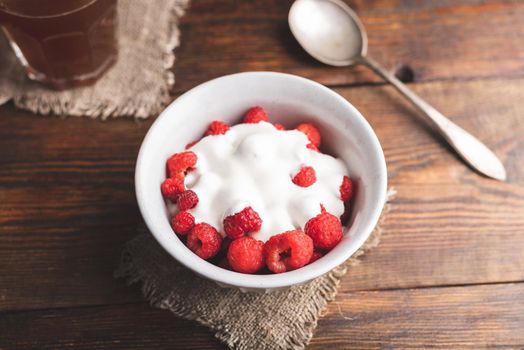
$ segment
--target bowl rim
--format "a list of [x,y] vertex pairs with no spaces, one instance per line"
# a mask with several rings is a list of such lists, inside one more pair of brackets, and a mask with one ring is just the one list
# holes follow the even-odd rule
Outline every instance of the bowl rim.
[[[148,229],[162,247],[167,252],[180,263],[198,274],[221,284],[249,289],[268,289],[283,288],[303,283],[323,275],[341,264],[354,254],[366,241],[377,224],[386,200],[387,184],[387,170],[384,155],[379,140],[370,125],[360,112],[348,101],[336,92],[321,84],[306,78],[291,74],[266,71],[236,73],[215,78],[200,84],[184,93],[169,104],[159,115],[150,127],[141,144],[135,168],[135,192],[139,209]],[[345,107],[366,131],[366,137],[370,138],[371,143],[378,162],[379,189],[378,190],[379,198],[377,202],[383,205],[377,205],[373,212],[367,218],[367,222],[359,232],[364,231],[349,249],[324,261],[324,263],[308,265],[299,269],[279,274],[257,275],[239,273],[221,268],[202,259],[186,249],[184,253],[173,246],[172,241],[164,239],[162,234],[158,233],[155,218],[158,214],[150,211],[147,205],[143,187],[145,172],[143,164],[150,143],[157,129],[162,128],[163,121],[171,115],[170,111],[174,109],[185,100],[190,98],[199,91],[219,82],[240,77],[250,77],[258,79],[271,78],[291,79],[329,95]]]

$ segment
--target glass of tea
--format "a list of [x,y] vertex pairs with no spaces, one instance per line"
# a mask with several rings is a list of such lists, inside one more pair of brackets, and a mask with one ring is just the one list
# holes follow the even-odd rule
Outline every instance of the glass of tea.
[[29,78],[41,82],[58,89],[62,89],[74,86],[89,84],[95,81],[116,61],[117,55],[116,30],[117,20],[117,0],[0,0],[0,24],[21,64],[24,66]]

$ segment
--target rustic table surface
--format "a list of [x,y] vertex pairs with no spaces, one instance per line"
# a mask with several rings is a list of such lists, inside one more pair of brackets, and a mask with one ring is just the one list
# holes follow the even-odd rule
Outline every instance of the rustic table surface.
[[[291,1],[195,0],[181,25],[183,35],[176,66],[177,83],[172,98],[206,80],[229,73],[253,70],[272,70],[299,74],[329,86],[352,102],[368,120],[380,138],[387,159],[389,182],[398,193],[386,221],[381,245],[366,256],[360,265],[351,269],[341,284],[340,292],[321,320],[309,349],[355,348],[524,348],[524,78],[524,1],[443,0],[439,1],[355,0],[347,2],[360,14],[369,34],[370,54],[450,118],[479,137],[503,160],[508,173],[508,182],[493,181],[471,172],[442,142],[417,121],[414,110],[388,86],[364,68],[332,68],[321,65],[304,53],[290,34],[286,20]],[[0,349],[223,349],[207,329],[148,306],[137,286],[128,287],[112,276],[122,247],[143,225],[134,197],[133,171],[139,145],[154,118],[141,122],[123,119],[103,122],[87,119],[36,116],[8,105],[0,108]]]

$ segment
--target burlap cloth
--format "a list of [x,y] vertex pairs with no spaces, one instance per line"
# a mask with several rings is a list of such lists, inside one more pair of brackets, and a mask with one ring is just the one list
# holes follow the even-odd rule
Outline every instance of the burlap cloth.
[[[153,306],[170,311],[177,316],[197,322],[210,328],[218,339],[233,349],[253,350],[260,349],[271,350],[304,349],[311,339],[319,318],[329,302],[334,299],[341,279],[349,267],[359,263],[359,257],[379,244],[382,231],[380,226],[391,206],[387,203],[377,226],[363,246],[349,259],[329,273],[303,285],[284,290],[267,293],[244,293],[236,289],[222,288],[213,282],[196,275],[176,262],[170,255],[163,250],[150,234],[143,234],[126,243],[119,268],[115,273],[116,277],[126,278],[129,283],[141,282],[144,296]],[[388,203],[394,195],[394,190],[389,190],[388,195]]]
[[118,5],[118,27],[119,55],[117,63],[101,78],[94,85],[61,91],[55,91],[28,79],[3,34],[0,31],[0,104],[12,100],[16,106],[40,114],[50,114],[97,117],[103,118],[125,116],[144,118],[160,112],[169,100],[169,92],[174,82],[174,76],[171,69],[175,59],[173,51],[179,44],[178,20],[183,14],[189,0],[119,0]]

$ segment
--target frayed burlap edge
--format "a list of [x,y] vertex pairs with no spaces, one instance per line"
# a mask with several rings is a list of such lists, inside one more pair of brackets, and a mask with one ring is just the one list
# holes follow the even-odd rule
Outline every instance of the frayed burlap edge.
[[[116,99],[112,96],[91,100],[74,98],[74,89],[69,93],[54,93],[48,89],[43,93],[28,94],[24,91],[32,86],[21,82],[25,78],[21,70],[15,74],[18,76],[13,88],[9,83],[0,85],[0,106],[12,100],[16,107],[30,111],[34,113],[44,115],[53,114],[63,116],[84,116],[92,118],[100,118],[104,120],[111,117],[131,116],[140,119],[144,119],[161,111],[170,101],[170,93],[175,83],[173,68],[175,61],[174,49],[178,47],[180,42],[179,18],[183,16],[191,0],[173,0],[172,6],[167,7],[172,19],[168,25],[168,39],[162,53],[163,77],[162,81],[158,83],[158,90],[156,95],[137,98]],[[140,67],[136,67],[136,71],[140,71]],[[13,66],[19,65],[16,61]],[[30,82],[29,84],[38,84]]]
[[[364,244],[350,259],[327,274],[312,281],[303,286],[296,286],[286,290],[269,292],[265,294],[264,299],[273,296],[277,299],[289,294],[306,290],[311,294],[306,305],[301,305],[300,313],[297,317],[297,322],[293,322],[290,329],[284,334],[279,334],[279,338],[285,338],[285,343],[277,345],[273,342],[264,343],[264,338],[255,343],[258,349],[287,349],[300,350],[305,348],[311,339],[319,318],[324,315],[329,302],[334,300],[339,288],[341,279],[346,273],[349,267],[359,265],[361,256],[378,245],[382,234],[382,224],[391,207],[390,202],[395,194],[395,190],[391,188],[388,192],[388,198],[377,226]],[[215,337],[233,349],[253,349],[254,344],[246,345],[246,337],[259,337],[261,334],[251,334],[233,329],[223,324],[222,319],[214,319],[205,314],[197,312],[179,295],[174,290],[164,290],[159,280],[145,269],[135,264],[133,246],[137,249],[142,249],[146,241],[154,241],[149,234],[139,236],[127,243],[123,253],[121,262],[115,273],[116,278],[125,278],[128,284],[141,282],[142,293],[152,306],[171,311],[176,316],[195,321],[213,330]],[[259,303],[261,293],[245,293],[247,302],[252,301]],[[154,254],[164,255],[163,249],[158,246],[158,250]],[[150,256],[151,261],[156,261],[160,257]],[[212,288],[219,288],[210,282],[208,286]],[[179,265],[176,269],[187,270]],[[226,294],[228,289],[222,289]],[[210,303],[215,301],[210,299]]]

